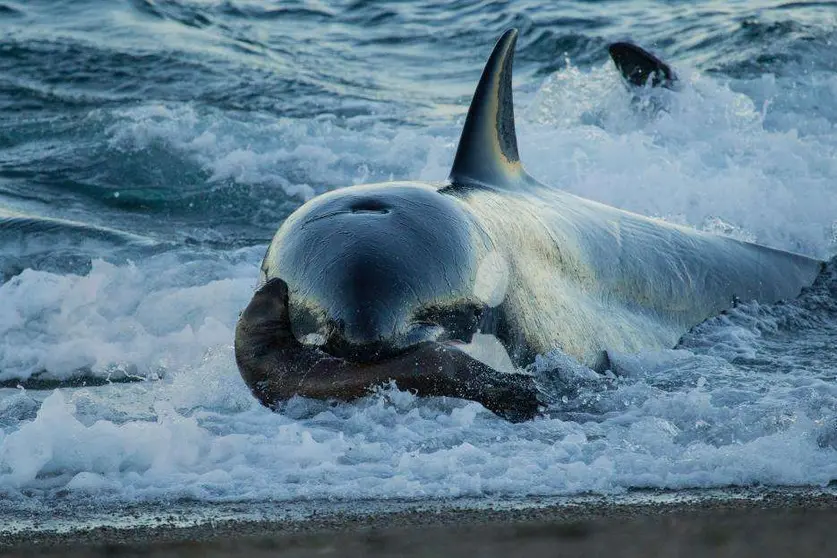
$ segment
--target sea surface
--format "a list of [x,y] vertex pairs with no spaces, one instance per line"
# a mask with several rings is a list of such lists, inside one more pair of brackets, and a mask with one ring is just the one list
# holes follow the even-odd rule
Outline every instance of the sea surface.
[[[694,329],[673,350],[613,356],[613,371],[601,377],[555,353],[541,356],[533,368],[551,405],[537,420],[511,425],[473,402],[441,398],[423,400],[389,386],[351,405],[295,400],[277,414],[257,404],[240,378],[233,359],[233,325],[252,294],[266,245],[285,217],[308,198],[342,186],[394,179],[445,179],[471,94],[493,43],[508,26],[520,28],[514,80],[521,157],[529,172],[547,184],[617,207],[823,259],[837,255],[837,5],[831,2],[549,1],[434,2],[211,0],[0,0],[0,509],[7,527],[17,518],[93,509],[110,518],[138,504],[161,510],[232,504],[240,510],[298,505],[329,509],[365,502],[510,502],[583,495],[616,499],[638,491],[733,490],[737,487],[827,487],[837,479],[837,270],[833,263],[799,300],[770,306],[747,303]],[[684,87],[662,100],[632,99],[607,57],[607,43],[628,38],[652,50],[675,66]]]

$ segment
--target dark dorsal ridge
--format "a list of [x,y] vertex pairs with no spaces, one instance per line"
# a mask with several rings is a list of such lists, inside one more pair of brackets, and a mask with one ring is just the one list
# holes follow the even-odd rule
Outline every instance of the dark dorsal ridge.
[[608,51],[614,63],[626,81],[632,86],[643,87],[649,84],[653,87],[673,88],[677,81],[677,76],[668,65],[649,52],[638,46],[627,42],[618,42],[610,45]]
[[512,73],[514,50],[518,34],[517,29],[510,29],[504,33],[495,46],[486,64],[472,100],[465,122],[449,179],[453,186],[476,186],[483,185],[505,187],[516,184],[524,174],[519,159],[515,129],[512,87]]

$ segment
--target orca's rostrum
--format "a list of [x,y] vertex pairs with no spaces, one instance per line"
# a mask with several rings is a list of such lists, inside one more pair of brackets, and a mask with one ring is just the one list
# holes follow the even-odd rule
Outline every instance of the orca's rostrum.
[[[823,263],[811,258],[682,227],[597,203],[540,183],[527,174],[518,157],[511,84],[516,29],[502,35],[486,64],[467,116],[449,179],[444,183],[396,182],[348,187],[318,196],[297,209],[279,228],[261,265],[261,286],[241,316],[236,329],[235,356],[243,378],[260,401],[270,407],[295,395],[346,400],[366,395],[370,387],[389,381],[423,396],[452,396],[475,400],[511,421],[529,418],[538,412],[538,393],[532,377],[519,371],[539,355],[558,348],[599,372],[607,367],[607,351],[629,352],[673,347],[686,330],[730,307],[737,300],[769,303],[794,297],[815,278]],[[610,52],[629,84],[640,85],[640,79],[657,79],[651,85],[669,86],[677,79],[667,66],[646,52],[622,43]]]

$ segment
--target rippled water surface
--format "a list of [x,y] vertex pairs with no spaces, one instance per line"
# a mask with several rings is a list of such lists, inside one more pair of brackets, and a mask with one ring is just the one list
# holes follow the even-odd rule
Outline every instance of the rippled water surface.
[[[499,499],[586,494],[617,495],[636,488],[677,490],[763,485],[827,485],[837,478],[837,281],[831,268],[797,301],[771,306],[745,304],[700,326],[670,351],[613,356],[613,373],[603,377],[566,365],[558,354],[542,355],[535,367],[553,403],[546,414],[533,422],[510,425],[471,401],[420,399],[389,387],[352,405],[294,401],[279,414],[260,407],[246,390],[233,362],[232,335],[237,314],[248,302],[267,243],[283,219],[307,198],[344,185],[402,178],[441,180],[447,175],[467,103],[492,44],[507,26],[520,28],[514,82],[521,156],[529,171],[545,183],[618,207],[824,259],[837,252],[837,7],[828,2],[452,2],[443,9],[433,2],[282,2],[247,0],[0,1],[0,384],[0,493],[6,513],[36,513],[51,506],[127,505],[139,502],[259,502]],[[628,96],[605,52],[609,41],[633,39],[672,63],[685,85],[654,118]],[[561,364],[561,382],[548,372]]]

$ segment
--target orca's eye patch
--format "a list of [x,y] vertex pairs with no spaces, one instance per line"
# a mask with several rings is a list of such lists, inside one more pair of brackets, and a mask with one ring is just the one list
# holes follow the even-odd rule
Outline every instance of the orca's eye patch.
[[371,198],[354,200],[349,207],[350,211],[353,213],[373,213],[386,214],[390,212],[389,205],[381,201]]

